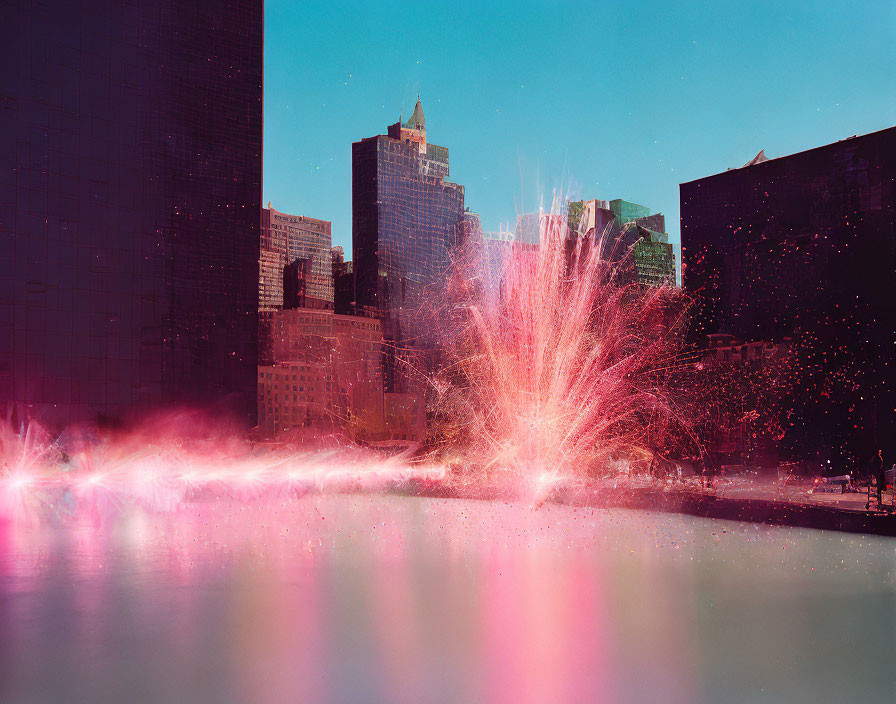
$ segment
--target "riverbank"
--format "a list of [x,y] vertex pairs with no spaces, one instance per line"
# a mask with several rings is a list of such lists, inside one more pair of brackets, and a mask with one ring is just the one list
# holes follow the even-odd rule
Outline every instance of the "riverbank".
[[[546,501],[565,505],[646,510],[736,521],[896,537],[896,515],[864,510],[865,494],[826,495],[815,497],[808,495],[777,496],[766,487],[707,490],[691,486],[654,484],[621,486],[596,482],[555,488]],[[494,500],[513,500],[513,494],[496,489],[483,492],[482,488],[467,490],[437,482],[416,481],[403,487],[405,493],[434,498],[456,498]]]
[[836,504],[806,503],[783,499],[718,495],[689,489],[653,489],[649,488],[621,489],[599,488],[558,496],[556,500],[574,505],[600,506],[650,510],[737,521],[769,524],[896,537],[896,515],[845,507]]

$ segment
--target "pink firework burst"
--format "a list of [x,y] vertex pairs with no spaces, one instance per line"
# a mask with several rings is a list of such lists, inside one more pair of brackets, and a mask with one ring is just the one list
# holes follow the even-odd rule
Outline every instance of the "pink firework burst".
[[478,242],[471,246],[455,267],[453,308],[457,324],[451,337],[449,363],[435,382],[439,397],[437,435],[443,451],[458,455],[459,462],[483,479],[505,473],[542,492],[561,478],[612,473],[664,450],[675,427],[685,427],[669,382],[677,361],[684,304],[675,286],[642,286],[630,275],[632,254],[606,232],[569,231],[565,216],[541,215],[539,246],[509,243],[496,285],[488,286],[487,258]]

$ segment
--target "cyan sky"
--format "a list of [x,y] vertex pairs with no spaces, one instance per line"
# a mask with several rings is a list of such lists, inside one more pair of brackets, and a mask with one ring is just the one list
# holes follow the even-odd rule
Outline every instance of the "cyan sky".
[[673,242],[679,243],[679,184],[745,163],[762,148],[772,158],[896,125],[896,4],[893,0],[776,2],[537,2],[326,2],[270,0],[266,2],[264,200],[279,210],[333,221],[333,242],[351,251],[351,142],[386,131],[386,126],[411,112],[419,90],[425,113],[429,140],[450,149],[451,179],[466,186],[466,205],[481,215],[486,231],[515,221],[516,212],[535,209],[541,197],[549,208],[554,188],[589,198],[625,198],[664,212]]

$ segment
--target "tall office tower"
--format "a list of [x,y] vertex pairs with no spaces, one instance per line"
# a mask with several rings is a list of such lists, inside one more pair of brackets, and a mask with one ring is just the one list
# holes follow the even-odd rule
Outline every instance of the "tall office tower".
[[120,418],[131,410],[182,401],[223,406],[252,422],[255,416],[258,253],[261,198],[263,7],[261,0],[140,0],[114,3],[82,0],[6,1],[0,30],[3,58],[0,79],[0,140],[3,165],[0,178],[0,401],[20,414],[57,426],[77,421]]
[[308,308],[320,310],[334,310],[333,302],[309,296],[307,292],[309,284],[313,277],[312,272],[313,260],[309,258],[299,258],[285,266],[283,272],[283,309]]
[[632,230],[632,236],[637,238],[632,248],[632,261],[634,275],[639,284],[658,286],[663,285],[672,286],[676,284],[675,258],[672,244],[668,241],[668,234],[636,223],[628,223],[623,227]]
[[[268,278],[265,274],[265,263],[271,261],[271,268],[275,259],[282,253],[283,262],[279,275],[282,280],[283,268],[299,259],[309,259],[309,267],[306,282],[306,296],[310,300],[333,303],[333,289],[331,255],[331,222],[300,215],[292,215],[278,211],[272,208],[269,203],[262,213],[262,271],[263,285],[267,288]],[[280,300],[282,306],[282,289],[278,292],[275,283],[271,283],[273,294],[269,300]]]
[[893,354],[894,309],[893,283],[896,266],[896,127],[776,159],[755,159],[743,167],[680,185],[684,288],[696,299],[694,335],[731,334],[743,341],[773,341],[792,337],[794,393],[785,411],[784,442],[795,456],[809,457],[819,451],[835,458],[841,469],[865,471],[878,450],[884,449],[889,463],[895,461],[896,441]]
[[[392,349],[427,349],[437,328],[427,323],[420,312],[427,293],[434,294],[443,282],[457,238],[457,226],[464,214],[464,187],[448,182],[449,168],[448,149],[428,143],[422,106],[418,98],[412,117],[389,127],[388,134],[367,138],[353,144],[353,259],[358,310],[375,310],[384,319],[384,335],[395,344]],[[387,391],[395,379],[387,370]]]

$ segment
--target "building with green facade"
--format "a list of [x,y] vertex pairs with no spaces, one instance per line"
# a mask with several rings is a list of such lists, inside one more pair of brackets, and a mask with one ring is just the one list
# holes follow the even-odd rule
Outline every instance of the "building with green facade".
[[676,279],[674,254],[672,245],[668,242],[668,235],[663,232],[657,232],[637,224],[632,224],[637,229],[639,237],[632,248],[633,261],[636,276],[639,283],[651,285],[674,285]]
[[609,201],[593,200],[570,201],[566,210],[570,235],[594,233],[606,235],[606,257],[624,269],[629,269],[628,276],[639,283],[647,285],[674,285],[676,281],[675,261],[673,248],[665,231],[665,219],[663,213],[652,213],[649,207],[621,199]]
[[641,218],[645,218],[651,215],[650,209],[648,207],[621,199],[609,200],[609,209],[613,214],[617,224],[621,227],[627,223],[636,221]]

